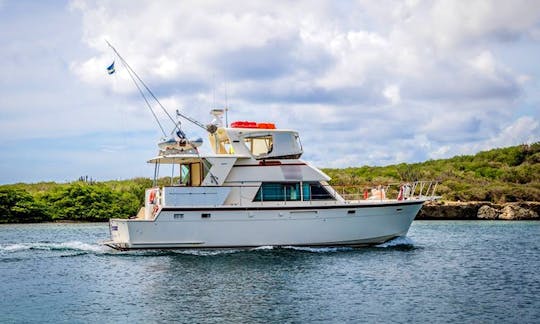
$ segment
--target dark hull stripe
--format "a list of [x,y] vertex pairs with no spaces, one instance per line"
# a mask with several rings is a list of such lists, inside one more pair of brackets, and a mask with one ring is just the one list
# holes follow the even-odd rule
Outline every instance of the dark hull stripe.
[[422,205],[425,201],[415,201],[413,202],[389,203],[387,204],[383,203],[371,205],[359,204],[338,205],[308,206],[283,206],[261,207],[198,207],[163,207],[160,211],[250,211],[273,210],[279,211],[288,210],[305,210],[328,209],[346,209],[369,208],[391,207],[413,205]]
[[279,166],[277,167],[284,166],[301,166],[308,165],[305,163],[291,163],[273,164],[269,163],[267,164],[243,164],[245,165],[239,164],[232,166],[235,167],[272,167]]

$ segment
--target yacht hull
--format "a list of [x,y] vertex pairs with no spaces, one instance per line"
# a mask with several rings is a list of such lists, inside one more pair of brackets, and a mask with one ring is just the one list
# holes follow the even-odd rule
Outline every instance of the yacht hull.
[[139,249],[228,248],[270,246],[361,246],[379,244],[396,237],[406,235],[412,222],[420,209],[424,200],[357,204],[349,203],[334,205],[316,206],[232,207],[162,208],[153,220],[125,219],[110,219],[111,240],[104,243],[109,246],[119,250]]

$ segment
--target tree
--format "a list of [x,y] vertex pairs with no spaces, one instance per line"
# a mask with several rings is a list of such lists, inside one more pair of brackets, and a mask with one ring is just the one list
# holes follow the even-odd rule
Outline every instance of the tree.
[[100,183],[73,182],[69,184],[58,186],[47,192],[43,196],[43,200],[47,202],[50,206],[52,217],[55,220],[103,221],[113,218],[126,218],[136,215],[138,209],[141,205],[142,198],[137,197],[137,195],[126,188],[122,188],[122,190],[114,190],[106,184]]
[[0,223],[18,223],[39,222],[51,220],[49,215],[48,215],[46,206],[42,202],[35,200],[33,196],[23,189],[7,187],[0,187]]

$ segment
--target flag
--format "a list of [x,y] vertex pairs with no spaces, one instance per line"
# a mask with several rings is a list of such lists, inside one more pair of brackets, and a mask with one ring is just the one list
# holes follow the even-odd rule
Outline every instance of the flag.
[[113,63],[109,66],[107,67],[107,71],[110,76],[112,74],[115,73],[115,69],[114,65],[115,63],[113,60]]

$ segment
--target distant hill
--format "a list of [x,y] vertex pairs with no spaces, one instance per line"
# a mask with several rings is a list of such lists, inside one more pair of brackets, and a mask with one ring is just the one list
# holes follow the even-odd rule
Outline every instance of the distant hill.
[[480,152],[475,155],[457,156],[449,159],[431,160],[422,163],[408,164],[404,163],[382,167],[372,167],[368,166],[339,169],[323,169],[332,179],[331,184],[345,189],[351,186],[370,186],[376,184],[421,180],[437,180],[441,181],[436,192],[445,200],[456,201],[489,201],[497,203],[520,201],[540,201],[540,141],[530,145],[522,145]]

